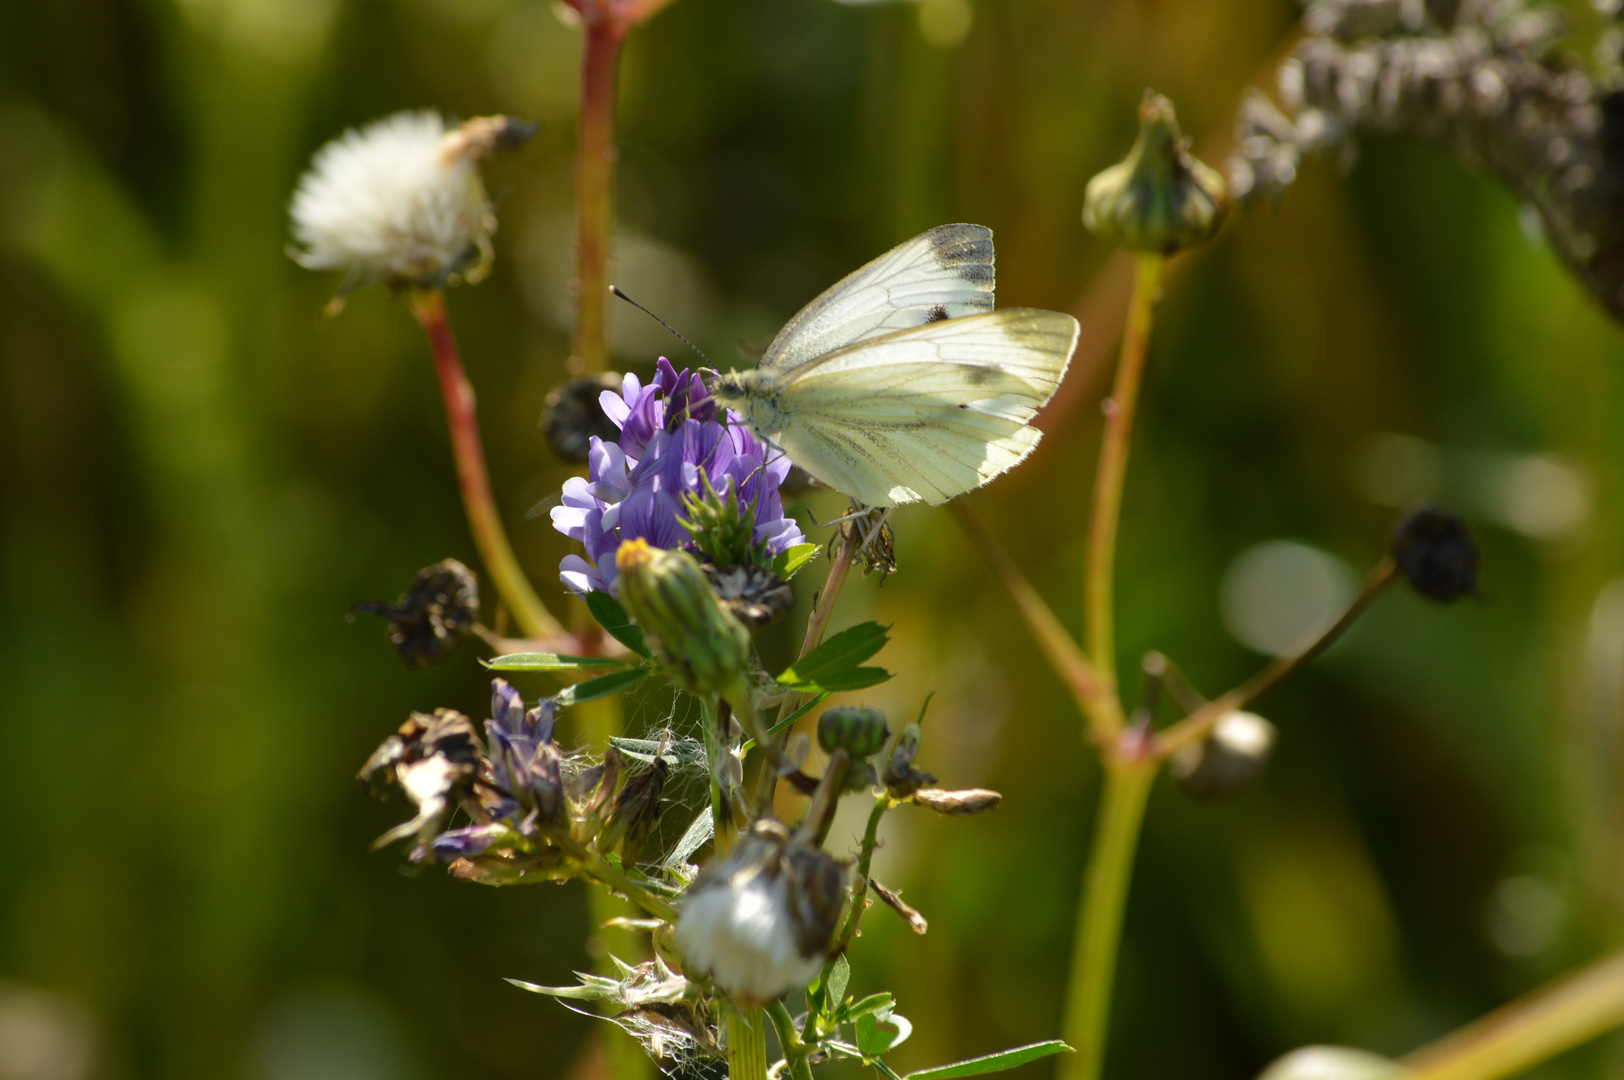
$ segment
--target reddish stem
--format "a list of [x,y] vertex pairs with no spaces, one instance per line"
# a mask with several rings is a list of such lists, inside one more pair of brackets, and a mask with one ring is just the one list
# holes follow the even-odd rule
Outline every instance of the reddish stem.
[[613,171],[618,152],[614,144],[615,99],[618,58],[629,25],[607,10],[589,6],[583,13],[586,19],[577,151],[576,196],[578,222],[576,291],[577,310],[575,356],[583,371],[600,371],[607,368],[607,325],[608,271],[613,223]]

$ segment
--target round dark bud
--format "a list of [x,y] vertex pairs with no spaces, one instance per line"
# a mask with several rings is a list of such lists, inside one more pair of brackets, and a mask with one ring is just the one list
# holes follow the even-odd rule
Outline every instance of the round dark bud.
[[578,464],[588,462],[591,436],[596,436],[605,441],[616,441],[620,431],[602,410],[599,399],[604,391],[618,391],[622,384],[622,377],[611,371],[578,376],[554,388],[547,397],[539,426],[551,447],[561,460]]
[[1399,571],[1417,592],[1430,599],[1446,603],[1477,591],[1478,549],[1467,526],[1458,515],[1427,503],[1409,512],[1399,521],[1392,534],[1391,553]]
[[838,749],[845,749],[854,759],[861,760],[880,752],[889,737],[886,717],[876,710],[857,707],[839,707],[823,712],[818,723],[818,737],[820,746],[827,752],[832,753]]

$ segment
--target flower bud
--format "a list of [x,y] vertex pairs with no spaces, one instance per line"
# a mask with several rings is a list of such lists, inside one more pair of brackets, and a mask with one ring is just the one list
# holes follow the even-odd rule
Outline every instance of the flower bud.
[[1477,591],[1478,549],[1467,526],[1458,515],[1433,505],[1425,504],[1410,511],[1397,524],[1391,538],[1391,554],[1400,572],[1417,592],[1443,604]]
[[1236,797],[1253,786],[1264,776],[1277,734],[1273,725],[1255,713],[1233,710],[1220,718],[1208,738],[1199,743],[1182,748],[1172,759],[1170,770],[1186,794],[1198,800],[1213,801]]
[[818,720],[818,738],[820,746],[829,754],[842,747],[855,759],[867,758],[879,752],[890,735],[884,714],[876,710],[858,707],[840,707],[825,711]]
[[683,955],[686,972],[708,974],[717,987],[745,1007],[761,1006],[817,977],[826,958],[846,896],[846,870],[823,851],[792,839],[782,823],[766,819],[755,822],[728,858],[701,876],[693,885],[675,931],[675,940]]
[[1188,142],[1181,137],[1171,101],[1147,90],[1139,109],[1141,127],[1137,141],[1125,160],[1097,174],[1087,185],[1082,215],[1085,226],[1099,237],[1129,248],[1170,255],[1182,248],[1200,245],[1215,235],[1224,218],[1227,207],[1223,177],[1188,153]]
[[614,801],[610,815],[599,836],[599,850],[606,852],[618,848],[624,865],[630,866],[636,863],[661,814],[661,801],[669,767],[664,757],[656,755],[649,770],[629,777]]
[[418,571],[406,593],[393,604],[380,601],[363,601],[352,606],[351,615],[359,613],[381,615],[389,621],[389,641],[408,667],[418,668],[442,662],[457,645],[471,633],[479,618],[479,600],[477,580],[467,567],[453,558]]
[[1001,793],[987,789],[972,789],[950,790],[935,788],[922,788],[914,792],[912,801],[945,816],[969,816],[996,808],[1002,800]]
[[1293,1051],[1279,1059],[1259,1076],[1257,1080],[1397,1080],[1409,1074],[1409,1070],[1390,1060],[1364,1051],[1344,1047],[1310,1046]]
[[679,686],[697,693],[718,692],[726,696],[742,692],[744,673],[748,670],[749,634],[745,627],[720,604],[697,560],[687,553],[653,548],[640,538],[623,542],[616,554],[620,597]]

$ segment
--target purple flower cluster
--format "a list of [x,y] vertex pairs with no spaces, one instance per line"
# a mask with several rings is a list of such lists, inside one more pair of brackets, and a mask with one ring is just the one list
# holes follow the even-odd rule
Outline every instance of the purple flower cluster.
[[622,392],[605,391],[599,399],[605,413],[620,429],[618,443],[592,438],[588,478],[570,478],[563,487],[562,504],[551,511],[554,528],[586,546],[586,558],[573,554],[562,560],[560,577],[564,584],[579,595],[595,590],[616,592],[615,552],[623,541],[640,538],[661,549],[685,547],[690,536],[680,523],[683,493],[703,494],[701,472],[719,494],[732,490],[743,506],[755,506],[755,539],[775,555],[805,540],[794,519],[784,516],[779,488],[791,468],[790,460],[753,437],[731,413],[722,415],[698,374],[677,370],[662,356],[653,382],[645,388],[634,374],[625,375]]

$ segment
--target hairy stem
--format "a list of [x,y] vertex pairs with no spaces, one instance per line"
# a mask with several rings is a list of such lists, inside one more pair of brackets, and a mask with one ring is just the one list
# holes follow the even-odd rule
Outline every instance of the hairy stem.
[[577,246],[575,356],[582,371],[601,371],[607,368],[607,310],[610,250],[613,222],[613,173],[617,152],[614,142],[616,78],[620,51],[628,25],[607,11],[586,10],[586,19],[576,167]]
[[1516,1074],[1624,1023],[1624,952],[1618,952],[1532,993],[1405,1057],[1403,1063],[1414,1071],[1410,1080],[1496,1080]]
[[474,393],[463,367],[440,290],[419,290],[412,294],[412,311],[429,338],[444,402],[461,493],[475,543],[494,586],[524,633],[530,638],[559,639],[566,635],[563,626],[545,609],[516,560],[495,505],[479,432]]
[[1396,566],[1390,557],[1377,564],[1367,576],[1360,591],[1334,624],[1309,643],[1294,651],[1276,658],[1244,683],[1202,707],[1154,738],[1153,755],[1165,761],[1182,748],[1204,739],[1223,716],[1247,704],[1285,677],[1320,655],[1356,621],[1396,575]]
[[766,1048],[766,1036],[767,1018],[763,1009],[732,1005],[727,1008],[726,1031],[729,1080],[767,1080]]
[[1136,404],[1164,261],[1160,254],[1140,253],[1112,395],[1105,403],[1106,423],[1098,465],[1084,579],[1086,641],[1096,674],[1108,690],[1099,735],[1110,738],[1122,728],[1121,708],[1117,700],[1114,631],[1114,561],[1120,505]]
[[1083,895],[1075,936],[1061,1037],[1078,1052],[1059,1061],[1058,1080],[1099,1080],[1103,1064],[1115,969],[1126,901],[1145,805],[1159,765],[1152,759],[1127,759],[1107,755],[1102,795],[1082,887]]

